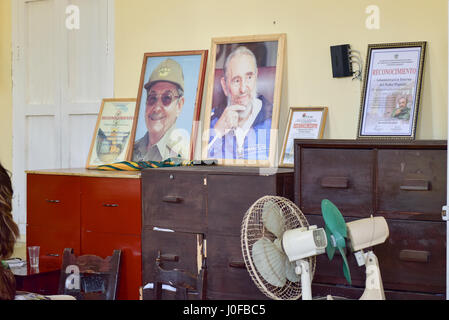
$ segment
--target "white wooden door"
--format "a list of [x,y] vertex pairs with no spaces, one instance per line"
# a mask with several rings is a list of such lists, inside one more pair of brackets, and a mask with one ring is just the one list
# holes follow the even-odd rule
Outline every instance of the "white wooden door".
[[[25,170],[84,167],[86,162],[98,112],[101,104],[101,98],[113,98],[113,0],[14,0],[13,5],[13,184],[14,188],[13,213],[22,234],[26,234],[26,177]],[[78,10],[67,10],[71,8]]]

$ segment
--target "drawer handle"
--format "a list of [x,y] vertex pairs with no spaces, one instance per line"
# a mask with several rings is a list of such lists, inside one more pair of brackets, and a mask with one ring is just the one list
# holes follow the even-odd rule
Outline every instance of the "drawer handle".
[[120,205],[116,204],[110,204],[106,203],[102,205],[105,207],[117,207]]
[[177,262],[179,261],[179,256],[175,254],[160,254],[159,258],[161,262],[162,261],[166,261]]
[[233,261],[229,262],[229,267],[234,268],[242,269],[246,269],[245,263],[242,261]]
[[173,196],[164,196],[162,201],[164,202],[171,203],[178,203],[182,202],[183,199],[181,197]]
[[349,179],[346,177],[323,177],[321,180],[321,187],[328,188],[334,188],[343,189],[347,189],[349,185]]
[[430,252],[428,251],[408,250],[401,250],[399,254],[399,258],[401,261],[412,262],[416,262],[427,263],[429,262]]
[[51,203],[60,203],[60,200],[56,200],[46,199],[46,202]]
[[425,180],[410,179],[406,179],[400,187],[401,190],[410,191],[429,191],[430,189],[430,185],[429,181]]
[[57,254],[47,254],[47,256],[54,257],[58,257],[61,255]]

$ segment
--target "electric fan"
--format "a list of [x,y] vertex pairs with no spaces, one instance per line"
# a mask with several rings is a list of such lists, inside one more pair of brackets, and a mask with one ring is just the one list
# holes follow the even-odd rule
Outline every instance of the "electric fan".
[[324,253],[327,245],[327,239],[324,229],[309,225],[304,215],[296,205],[286,198],[275,196],[265,196],[256,201],[246,212],[242,221],[241,238],[242,252],[247,269],[254,282],[263,293],[270,298],[278,300],[291,300],[298,299],[302,296],[302,300],[308,300],[312,298],[311,289],[311,283],[315,271],[316,261],[315,255]]
[[359,266],[366,265],[366,272],[365,291],[360,299],[385,299],[378,261],[372,249],[365,254],[362,250],[384,242],[389,234],[387,222],[383,217],[372,217],[345,223],[344,219],[337,207],[327,199],[322,200],[322,212],[325,223],[325,229],[309,225],[304,215],[296,205],[286,198],[274,196],[265,196],[256,201],[247,211],[244,216],[241,228],[241,247],[246,267],[252,279],[258,288],[267,296],[273,299],[279,299],[292,300],[300,297],[304,300],[312,299],[311,285],[316,265],[316,255],[326,252],[331,261],[338,248],[343,260],[343,272],[346,279],[351,285],[351,277],[346,255],[347,248],[354,252]]
[[323,218],[325,222],[325,228],[327,239],[326,253],[331,261],[337,248],[341,254],[343,262],[343,272],[345,277],[349,284],[351,284],[351,278],[348,263],[345,255],[346,243],[345,237],[347,239],[349,249],[354,253],[358,266],[365,265],[366,271],[365,290],[360,299],[361,300],[384,300],[385,298],[378,260],[372,249],[365,254],[363,250],[385,242],[389,235],[389,230],[386,220],[382,216],[366,218],[345,223],[343,216],[335,205],[331,201],[324,199],[321,204]]

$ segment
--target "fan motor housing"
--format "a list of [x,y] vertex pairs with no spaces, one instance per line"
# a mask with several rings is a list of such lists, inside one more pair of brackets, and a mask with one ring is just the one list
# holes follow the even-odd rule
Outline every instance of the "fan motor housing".
[[290,262],[318,255],[324,253],[327,245],[327,240],[325,232],[323,228],[318,228],[315,226],[311,226],[308,228],[299,228],[285,231],[283,235],[282,244],[284,250],[287,255]]

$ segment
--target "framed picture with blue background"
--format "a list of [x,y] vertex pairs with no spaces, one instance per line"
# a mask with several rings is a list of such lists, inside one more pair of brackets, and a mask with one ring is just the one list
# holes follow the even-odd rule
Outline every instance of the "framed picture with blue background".
[[188,160],[192,160],[194,156],[196,138],[197,138],[207,58],[207,50],[199,50],[195,51],[186,51],[145,53],[142,68],[137,100],[138,115],[137,122],[132,138],[133,144],[131,161],[163,161],[169,158],[178,157]]

